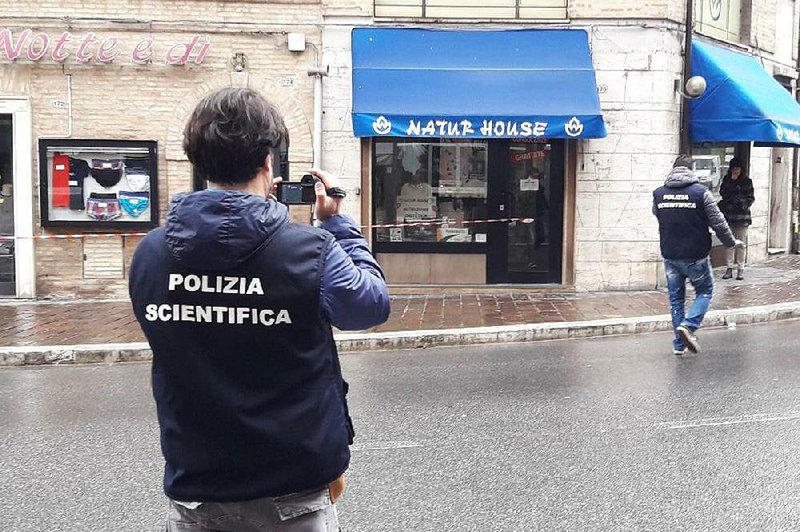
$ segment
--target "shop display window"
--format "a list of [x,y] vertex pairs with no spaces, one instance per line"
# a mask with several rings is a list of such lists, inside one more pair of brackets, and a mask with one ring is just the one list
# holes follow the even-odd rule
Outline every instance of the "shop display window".
[[719,196],[719,189],[722,179],[727,172],[730,160],[735,156],[735,145],[731,144],[727,145],[723,144],[705,144],[693,146],[692,156],[694,160],[694,172],[701,184],[705,185],[718,199]]
[[40,140],[39,150],[42,226],[62,226],[94,228],[149,228],[158,224],[157,168],[157,156],[156,143],[152,141],[101,141],[65,139],[53,140]]
[[375,139],[374,144],[373,175],[374,221],[376,226],[373,237],[378,251],[412,250],[414,244],[425,244],[415,247],[446,251],[486,242],[486,214],[488,141],[462,139],[419,142],[406,139]]

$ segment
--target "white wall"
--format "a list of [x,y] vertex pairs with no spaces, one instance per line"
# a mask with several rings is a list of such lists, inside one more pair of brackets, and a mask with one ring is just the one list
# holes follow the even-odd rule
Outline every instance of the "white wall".
[[361,197],[353,192],[361,186],[361,163],[360,140],[353,135],[352,124],[352,71],[351,32],[354,24],[370,25],[371,19],[346,18],[346,19],[328,18],[323,31],[323,63],[330,65],[330,73],[323,81],[323,165],[325,169],[338,174],[349,193],[345,203],[346,211],[361,223]]
[[651,214],[652,190],[662,184],[679,148],[680,102],[674,91],[674,80],[679,78],[682,66],[681,43],[678,34],[660,28],[596,26],[589,33],[603,112],[609,133],[608,138],[581,142],[577,165],[576,231],[576,287],[581,290],[649,289],[655,287],[659,278],[660,259],[656,218]]

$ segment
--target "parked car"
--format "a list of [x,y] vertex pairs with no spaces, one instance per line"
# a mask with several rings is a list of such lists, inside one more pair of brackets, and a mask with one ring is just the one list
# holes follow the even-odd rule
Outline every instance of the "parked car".
[[700,182],[713,191],[718,190],[722,176],[721,171],[720,157],[717,155],[694,155],[694,171]]

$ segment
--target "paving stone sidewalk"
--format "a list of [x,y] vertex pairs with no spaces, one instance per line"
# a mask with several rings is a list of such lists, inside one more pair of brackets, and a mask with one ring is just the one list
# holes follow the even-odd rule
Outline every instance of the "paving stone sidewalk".
[[[564,293],[521,292],[517,289],[513,291],[482,292],[478,294],[430,295],[397,295],[392,297],[392,314],[388,322],[370,332],[394,332],[547,323],[581,322],[617,318],[644,318],[669,314],[666,291],[660,290],[630,292]],[[0,303],[0,347],[49,346],[143,342],[144,338],[127,301],[18,302],[8,301]],[[751,267],[746,271],[746,281],[721,280],[721,270],[716,271],[715,295],[712,310],[729,310],[782,303],[800,302],[800,255],[783,255]]]

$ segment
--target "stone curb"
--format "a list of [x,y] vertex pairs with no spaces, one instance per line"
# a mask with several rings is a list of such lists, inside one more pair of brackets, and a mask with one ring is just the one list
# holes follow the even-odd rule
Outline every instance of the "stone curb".
[[[340,333],[335,335],[339,351],[343,353],[384,350],[409,349],[443,346],[472,345],[593,337],[667,331],[671,330],[671,319],[668,314],[648,317],[616,318],[577,322],[557,322],[488,327],[372,333]],[[136,343],[14,347],[0,348],[0,367],[6,366],[88,364],[147,361],[153,357],[147,342]],[[709,311],[704,322],[704,328],[726,326],[732,324],[748,324],[800,318],[800,301],[736,309]]]

